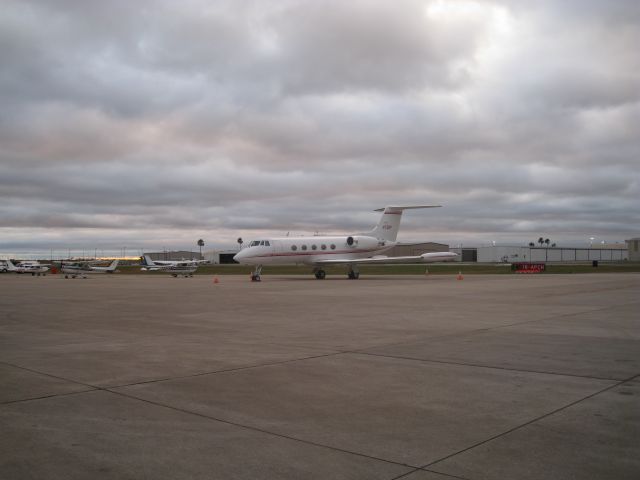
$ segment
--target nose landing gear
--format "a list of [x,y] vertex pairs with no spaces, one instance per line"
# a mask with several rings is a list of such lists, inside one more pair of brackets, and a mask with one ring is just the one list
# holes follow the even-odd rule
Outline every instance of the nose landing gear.
[[252,273],[251,276],[251,281],[254,282],[260,282],[261,280],[261,275],[262,265],[258,265]]

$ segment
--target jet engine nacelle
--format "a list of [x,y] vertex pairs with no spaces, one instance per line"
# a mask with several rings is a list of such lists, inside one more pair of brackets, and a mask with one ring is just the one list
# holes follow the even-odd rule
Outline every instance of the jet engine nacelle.
[[376,249],[379,245],[377,238],[366,236],[350,236],[346,238],[346,244],[348,248],[359,249]]

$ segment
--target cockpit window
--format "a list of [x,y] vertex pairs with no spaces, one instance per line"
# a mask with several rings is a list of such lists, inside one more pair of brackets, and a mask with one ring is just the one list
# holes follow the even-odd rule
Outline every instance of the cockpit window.
[[270,246],[270,242],[267,240],[265,240],[264,245],[266,246]]
[[265,242],[264,241],[260,241],[259,245],[262,246],[264,246]]
[[256,246],[258,246],[260,243],[260,241],[252,241],[250,244],[251,247]]

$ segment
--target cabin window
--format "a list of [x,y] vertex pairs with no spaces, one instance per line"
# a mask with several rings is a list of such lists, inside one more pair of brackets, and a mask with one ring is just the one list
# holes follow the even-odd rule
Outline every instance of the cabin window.
[[331,244],[330,246],[331,250],[335,250],[336,249],[336,245],[335,244]]
[[291,248],[292,251],[296,251],[297,250],[297,246],[296,245],[292,245]]
[[307,246],[306,245],[302,245],[301,249],[303,250],[307,250]]
[[270,242],[268,240],[264,242],[265,247],[266,246],[270,246]]
[[313,249],[311,250],[317,250],[317,247],[314,243],[311,248]]
[[321,247],[322,250],[326,250],[327,246],[324,244],[322,244]]

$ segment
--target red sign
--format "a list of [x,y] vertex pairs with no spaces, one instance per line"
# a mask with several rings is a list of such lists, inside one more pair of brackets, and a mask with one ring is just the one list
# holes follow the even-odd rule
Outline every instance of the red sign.
[[546,267],[544,263],[516,263],[512,265],[512,269],[517,273],[539,273],[544,272]]

